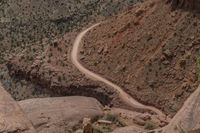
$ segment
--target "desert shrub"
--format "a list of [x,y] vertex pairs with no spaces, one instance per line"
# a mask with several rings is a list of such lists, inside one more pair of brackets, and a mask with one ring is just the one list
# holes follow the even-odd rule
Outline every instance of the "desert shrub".
[[113,131],[111,127],[107,125],[103,125],[105,126],[93,126],[93,132],[96,133],[105,133]]
[[148,120],[145,124],[144,128],[148,130],[152,130],[156,128],[155,124],[153,122],[149,121]]
[[47,63],[51,63],[51,60],[49,59],[48,58]]
[[174,130],[179,132],[180,133],[186,133],[184,129],[179,125],[177,126],[175,126]]
[[62,80],[61,76],[58,76],[58,81],[61,82]]
[[200,80],[200,57],[198,57],[197,62],[198,70],[199,68],[198,76],[199,82]]
[[104,119],[109,121],[116,122],[118,120],[118,116],[113,114],[108,113],[108,114],[105,115]]
[[52,57],[54,55],[51,53],[53,52],[49,53],[48,57]]
[[121,127],[125,127],[126,125],[126,123],[121,119],[120,119],[118,115],[114,114],[111,114],[109,113],[105,115],[103,119],[110,121],[116,124]]
[[93,117],[91,121],[93,123],[97,121],[103,117],[99,115],[97,115]]

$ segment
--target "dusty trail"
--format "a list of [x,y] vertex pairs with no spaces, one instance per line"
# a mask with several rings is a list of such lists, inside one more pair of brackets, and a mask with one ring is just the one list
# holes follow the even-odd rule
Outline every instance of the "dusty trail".
[[108,80],[102,77],[102,76],[95,73],[89,70],[82,65],[79,61],[79,56],[78,58],[79,52],[79,50],[81,42],[85,34],[92,29],[100,24],[99,22],[98,24],[96,24],[83,31],[77,36],[73,45],[72,53],[71,54],[71,58],[72,62],[79,70],[91,79],[93,80],[97,80],[102,82],[116,90],[119,94],[120,98],[126,103],[132,107],[134,108],[148,110],[155,112],[156,114],[162,118],[166,116],[163,112],[158,109],[154,107],[144,105],[140,103],[134,99],[122,89],[122,88]]

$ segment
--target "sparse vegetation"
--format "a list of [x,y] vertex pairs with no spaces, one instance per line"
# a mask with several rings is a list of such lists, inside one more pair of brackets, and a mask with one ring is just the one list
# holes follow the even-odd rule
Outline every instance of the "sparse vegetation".
[[107,114],[103,117],[103,119],[116,123],[118,120],[118,116],[114,114],[109,113]]
[[102,126],[93,126],[93,129],[94,133],[107,133],[112,131],[112,128],[109,126],[104,126],[106,125]]
[[200,4],[198,0],[166,0],[167,3],[171,3],[173,9],[174,9],[178,7],[183,7],[191,9],[198,9],[198,6],[196,5]]
[[198,69],[199,73],[198,71],[198,78],[200,82],[200,57],[198,57],[197,60],[197,64],[199,71]]
[[[145,4],[145,2],[132,7],[130,3],[136,0],[108,0],[104,1],[100,0],[74,0],[62,1],[42,0],[37,0],[32,10],[32,0],[28,3],[19,1],[14,1],[2,6],[7,0],[0,0],[0,25],[2,30],[0,34],[0,63],[2,67],[0,73],[0,79],[7,79],[2,81],[17,100],[24,99],[28,97],[49,94],[48,96],[58,96],[79,95],[95,97],[105,105],[112,107],[116,104],[125,106],[113,88],[102,86],[98,82],[90,81],[82,74],[75,67],[70,59],[72,44],[76,35],[82,27],[88,24],[92,24],[91,20],[96,20],[101,21],[101,17],[96,19],[96,15],[109,16],[121,10],[126,2],[129,8],[122,14],[111,17],[94,30],[88,33],[82,42],[84,49],[80,59],[86,68],[99,74],[116,84],[122,87],[122,91],[126,92],[131,96],[142,102],[160,109],[169,116],[173,116],[177,111],[183,102],[193,91],[197,82],[196,59],[199,70],[198,75],[200,81],[200,57],[197,59],[199,48],[199,28],[199,15],[187,13],[183,16],[179,10],[172,12],[169,7],[162,2],[150,1]],[[131,123],[138,124],[151,131],[159,126],[166,124],[164,120],[159,122],[149,117],[152,113],[145,115],[140,115],[141,119],[134,120],[134,114],[129,118],[122,113],[118,115],[106,112],[112,112],[112,109],[104,108],[104,116],[98,116],[93,119],[93,123],[94,133],[107,133],[118,127],[123,127]],[[27,86],[33,83],[34,91],[30,94],[20,94],[20,91],[14,91],[24,87],[18,85],[18,81],[13,81],[13,79],[23,78],[28,81]],[[174,7],[185,7],[194,8],[194,3],[188,3],[190,0],[166,0]],[[185,133],[184,129],[177,127],[175,129],[181,133]],[[96,51],[95,45],[106,45]],[[34,87],[41,87],[45,92],[37,91]],[[68,132],[73,132],[77,129],[72,127]],[[102,105],[99,109],[103,114]],[[28,92],[29,88],[23,89]],[[38,5],[38,1],[43,3]],[[121,95],[127,98],[127,95]],[[74,122],[69,123],[69,125],[73,124]],[[191,0],[193,2],[198,0]],[[91,123],[89,123],[91,129]],[[82,102],[88,104],[87,102]]]
[[[95,133],[105,133],[113,131],[114,128],[119,127],[123,127],[127,126],[126,124],[121,117],[115,114],[109,113],[108,112],[106,113],[102,116],[97,116],[92,119],[93,126],[94,132]],[[99,125],[98,120],[103,120],[113,123],[111,124],[100,124]]]
[[148,120],[145,124],[144,128],[148,130],[152,130],[156,128],[155,124],[153,122],[149,121]]
[[51,63],[51,59],[49,59],[48,58],[47,63]]
[[62,80],[61,76],[58,76],[58,81],[61,82]]
[[50,52],[48,56],[51,57],[53,56],[52,52]]
[[105,120],[111,121],[112,122],[118,126],[122,127],[126,126],[126,124],[118,115],[109,113],[107,114],[102,118]]
[[179,132],[180,133],[186,133],[186,132],[180,125],[176,125],[178,126],[175,126],[174,130]]
[[[54,58],[49,58],[52,57],[57,56],[59,52],[65,53],[69,52],[69,47],[73,38],[67,39],[63,47],[59,42],[60,40],[65,38],[63,34],[68,34],[72,36],[69,32],[74,31],[78,31],[89,23],[95,23],[96,19],[107,17],[115,14],[120,12],[136,2],[138,0],[115,0],[117,1],[109,0],[104,1],[94,0],[86,0],[82,1],[78,0],[58,1],[52,0],[40,0],[36,1],[32,0],[28,2],[23,0],[16,1],[12,1],[0,0],[0,24],[1,28],[0,35],[0,64],[4,65],[8,63],[8,57],[11,56],[9,61],[16,57],[16,62],[21,62],[17,65],[16,63],[14,69],[20,68],[21,73],[31,74],[24,71],[33,71],[31,70],[24,70],[23,67],[28,69],[32,66],[35,69],[39,69],[35,67],[42,67],[45,65],[53,65],[62,66],[69,70],[70,65],[69,60],[66,56],[64,61],[61,59],[57,59],[61,56]],[[62,81],[67,78],[62,75],[60,79],[55,73],[55,79],[62,80]],[[74,75],[68,75],[67,80],[74,80]],[[29,78],[33,76],[28,75],[20,74],[24,76],[20,78]],[[48,77],[44,80],[50,79],[51,81],[50,75],[46,74],[45,76]],[[12,91],[16,89],[12,86],[7,87],[12,89]],[[14,76],[15,72],[19,72],[19,71],[14,71],[11,76]],[[38,73],[34,73],[34,76],[38,77]],[[39,75],[42,76],[42,68]],[[18,59],[19,54],[22,58]],[[49,45],[50,49],[47,50]],[[53,74],[54,70],[51,70]],[[16,84],[15,82],[10,84]],[[7,81],[4,83],[7,84]],[[15,94],[12,95],[15,97]]]

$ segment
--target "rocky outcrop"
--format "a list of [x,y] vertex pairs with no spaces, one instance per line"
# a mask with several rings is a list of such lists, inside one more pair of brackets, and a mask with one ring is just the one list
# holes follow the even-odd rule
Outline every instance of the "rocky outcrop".
[[33,128],[32,124],[27,118],[23,111],[22,111],[20,107],[4,89],[0,83],[0,132],[3,133],[36,133],[35,129]]
[[200,85],[197,90],[187,99],[183,106],[183,109],[182,107],[171,121],[170,123],[164,130],[165,133],[173,132],[174,133],[180,133],[180,131],[186,132],[198,130],[200,127],[200,122],[199,124],[200,116],[200,111],[199,113],[200,107],[200,102],[199,104],[200,98]]
[[39,133],[60,132],[64,132],[68,130],[74,132],[78,129],[83,127],[81,126],[82,122],[81,121],[85,118],[92,118],[96,116],[102,115],[103,113],[101,104],[96,100],[92,98],[83,97],[77,96],[73,96],[75,97],[70,97],[50,98],[40,98],[21,101],[20,100],[19,104],[33,124]]

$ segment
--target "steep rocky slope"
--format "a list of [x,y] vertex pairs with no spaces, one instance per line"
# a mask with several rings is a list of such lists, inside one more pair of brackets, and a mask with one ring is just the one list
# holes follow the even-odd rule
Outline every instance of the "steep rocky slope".
[[[101,20],[118,13],[133,5],[138,0],[118,0],[114,1],[110,0],[86,0],[82,1],[76,0],[47,0],[49,1],[41,0],[36,1],[34,0],[22,0],[10,1],[2,0],[0,3],[0,25],[1,29],[0,34],[0,61],[1,65],[0,78],[6,88],[17,100],[36,97],[52,96],[52,92],[44,89],[50,86],[56,86],[61,82],[57,82],[57,78],[67,85],[58,85],[64,88],[69,88],[70,84],[74,89],[81,84],[84,86],[88,86],[88,84],[84,85],[78,81],[84,80],[84,79],[71,64],[67,54],[70,52],[71,45],[76,34],[76,32],[89,23],[93,23],[97,20]],[[17,78],[13,78],[13,75],[9,75],[7,67],[5,65],[9,59],[13,59],[16,61],[14,65],[15,66]],[[54,47],[54,41],[57,40],[59,44],[62,39],[57,39],[62,37],[66,34],[64,41],[58,47]],[[37,82],[39,85],[35,84],[36,80],[44,82]],[[10,73],[14,72],[12,69]],[[49,51],[53,49],[53,52]]]
[[[197,69],[196,60],[199,53],[199,13],[182,10],[171,11],[170,6],[158,0],[155,0],[137,4],[124,13],[117,16],[112,17],[98,27],[85,38],[83,48],[80,52],[82,55],[81,60],[85,65],[88,68],[99,74],[103,75],[108,79],[120,85],[131,95],[143,103],[153,105],[163,110],[167,113],[173,115],[181,106],[184,100],[194,91],[197,86]],[[70,52],[73,41],[77,33],[73,32],[67,34],[62,38],[51,43],[42,49],[30,46],[30,49],[22,52],[12,58],[7,65],[11,76],[15,76],[18,79],[23,78],[27,79],[33,83],[39,84],[43,88],[49,89],[43,93],[51,95],[66,95],[71,95],[71,94],[93,96],[97,97],[103,104],[107,103],[116,96],[112,90],[104,86],[102,91],[98,89],[100,85],[84,78],[71,63],[70,58]],[[90,89],[95,93],[86,94],[79,90],[86,90],[83,88],[98,88],[96,89]],[[98,97],[104,93],[103,99]],[[46,89],[38,89],[43,92]],[[36,48],[35,52],[30,50]],[[13,94],[17,96],[19,92]],[[23,99],[28,96],[22,96]],[[50,88],[51,92],[47,92]]]
[[15,1],[7,0],[1,0],[0,5],[0,22],[2,30],[1,31],[1,44],[8,43],[17,46],[31,42],[35,42],[40,41],[44,38],[52,39],[57,36],[61,35],[67,31],[71,31],[78,28],[83,24],[96,19],[98,15],[103,17],[115,14],[116,13],[125,8],[133,3],[138,2],[135,0],[112,1],[110,0],[106,1],[100,0],[93,0],[95,1],[89,0],[82,1],[76,0],[78,1],[68,0],[70,1],[64,0],[58,1],[54,0],[46,1],[42,0],[36,1],[30,0],[26,1],[24,0],[20,1],[20,0]]
[[[103,105],[112,105],[113,103],[117,104],[121,102],[118,100],[117,95],[112,89],[102,85],[100,83],[89,80],[75,68],[71,62],[70,58],[71,48],[76,35],[76,33],[68,33],[62,38],[51,43],[39,54],[35,52],[29,52],[25,51],[20,54],[15,56],[8,61],[7,66],[9,73],[9,75],[15,79],[28,81],[27,86],[29,83],[37,85],[32,88],[28,88],[20,87],[24,85],[19,85],[18,89],[11,88],[6,83],[9,92],[18,100],[26,99],[32,97],[41,97],[40,95],[47,97],[48,96],[68,96],[73,95],[94,97],[98,99]],[[31,59],[31,61],[29,57],[36,57]],[[3,79],[7,80],[6,78]]]
[[187,97],[197,88],[198,72],[196,63],[200,48],[200,24],[199,13],[195,12],[196,11],[178,10],[172,11],[169,5],[166,5],[162,0],[156,0],[150,1],[150,0],[140,4],[136,4],[133,8],[122,14],[111,18],[102,24],[86,36],[81,53],[82,55],[81,60],[85,65],[89,69],[104,76],[108,79],[118,84],[124,88],[124,90],[143,103],[152,105],[157,107],[172,115],[180,108]]
[[172,9],[174,9],[178,7],[188,9],[195,10],[199,10],[200,8],[200,1],[198,0],[166,0],[166,3],[170,3],[172,7]]
[[[88,34],[83,43],[83,47],[80,51],[81,56],[80,59],[87,68],[101,75],[119,85],[134,98],[148,105],[152,105],[163,110],[166,114],[173,115],[180,109],[184,102],[197,87],[198,83],[198,71],[196,62],[200,51],[200,22],[199,13],[195,11],[178,9],[174,11],[161,0],[148,0],[143,3],[139,3],[132,7],[129,7],[126,12],[110,18]],[[12,46],[6,51],[3,50],[3,56],[6,60],[10,57],[8,61],[3,61],[1,67],[1,79],[9,92],[18,100],[32,97],[78,95],[91,96],[100,101],[104,105],[126,107],[118,98],[116,92],[100,83],[91,81],[86,78],[73,66],[70,60],[71,47],[77,32],[73,31],[62,36],[70,28],[65,31],[59,31],[59,35],[44,37],[40,43],[34,40],[35,44],[27,43],[26,45]],[[75,99],[67,98],[52,98],[28,100],[19,102],[22,107],[36,128],[42,132],[52,131],[56,128],[56,132],[60,129],[64,130],[69,125],[65,125],[65,119],[66,122],[74,120],[80,121],[86,115],[93,116],[87,109],[91,111],[89,106],[85,111],[85,106],[89,104],[98,111],[94,114],[102,114],[101,110],[97,101],[91,98],[75,97]],[[173,132],[176,128],[182,131],[182,128],[189,130],[198,129],[199,125],[198,121],[199,111],[198,103],[199,97],[199,89],[189,100],[190,102],[193,97],[191,104],[186,103],[184,107],[176,115],[166,129],[166,132]],[[137,112],[131,112],[132,116],[126,119],[131,122],[140,126],[117,129],[116,132],[144,132],[144,128],[152,128],[161,127],[165,125],[152,125],[149,115],[141,114]],[[47,14],[47,20],[57,24],[64,23],[70,18],[61,16],[49,20],[49,16]],[[14,16],[2,17],[3,24],[19,19]],[[24,114],[20,110],[18,105],[15,106],[18,107],[16,112],[11,112],[12,115],[18,112],[24,119]],[[29,22],[31,19],[26,20],[26,16],[23,22]],[[66,111],[71,111],[74,118]],[[4,102],[2,108],[8,107]],[[53,39],[59,36],[63,37],[59,39]],[[71,107],[65,110],[66,105]],[[19,9],[24,13],[23,7]],[[20,14],[14,14],[19,18]],[[56,106],[60,110],[54,110]],[[60,3],[55,1],[54,5]],[[20,37],[12,42],[16,42]],[[3,37],[3,41],[8,40]],[[35,17],[41,15],[38,13]],[[55,40],[49,42],[49,39]],[[96,121],[97,124],[102,121]],[[35,9],[34,5],[31,10]],[[27,88],[22,85],[29,86]],[[24,126],[23,122],[20,126]],[[128,114],[129,111],[124,111]],[[81,127],[74,127],[76,129]],[[15,102],[11,99],[12,103]],[[6,18],[12,18],[11,20]]]
[[128,0],[118,1],[120,0],[114,1],[110,0],[106,1],[102,0],[87,0],[83,1],[77,0],[59,0],[61,1],[53,0],[46,1],[44,0],[40,0],[36,1],[32,0],[18,0],[14,1],[10,0],[0,0],[0,25],[1,29],[0,36],[1,52],[5,52],[6,49],[8,53],[11,47],[14,51],[18,47],[25,48],[27,44],[39,42],[46,38],[49,40],[52,40],[58,37],[60,37],[65,33],[79,28],[91,21],[95,21],[98,17],[104,17],[112,15],[129,6],[138,1],[136,0]]

